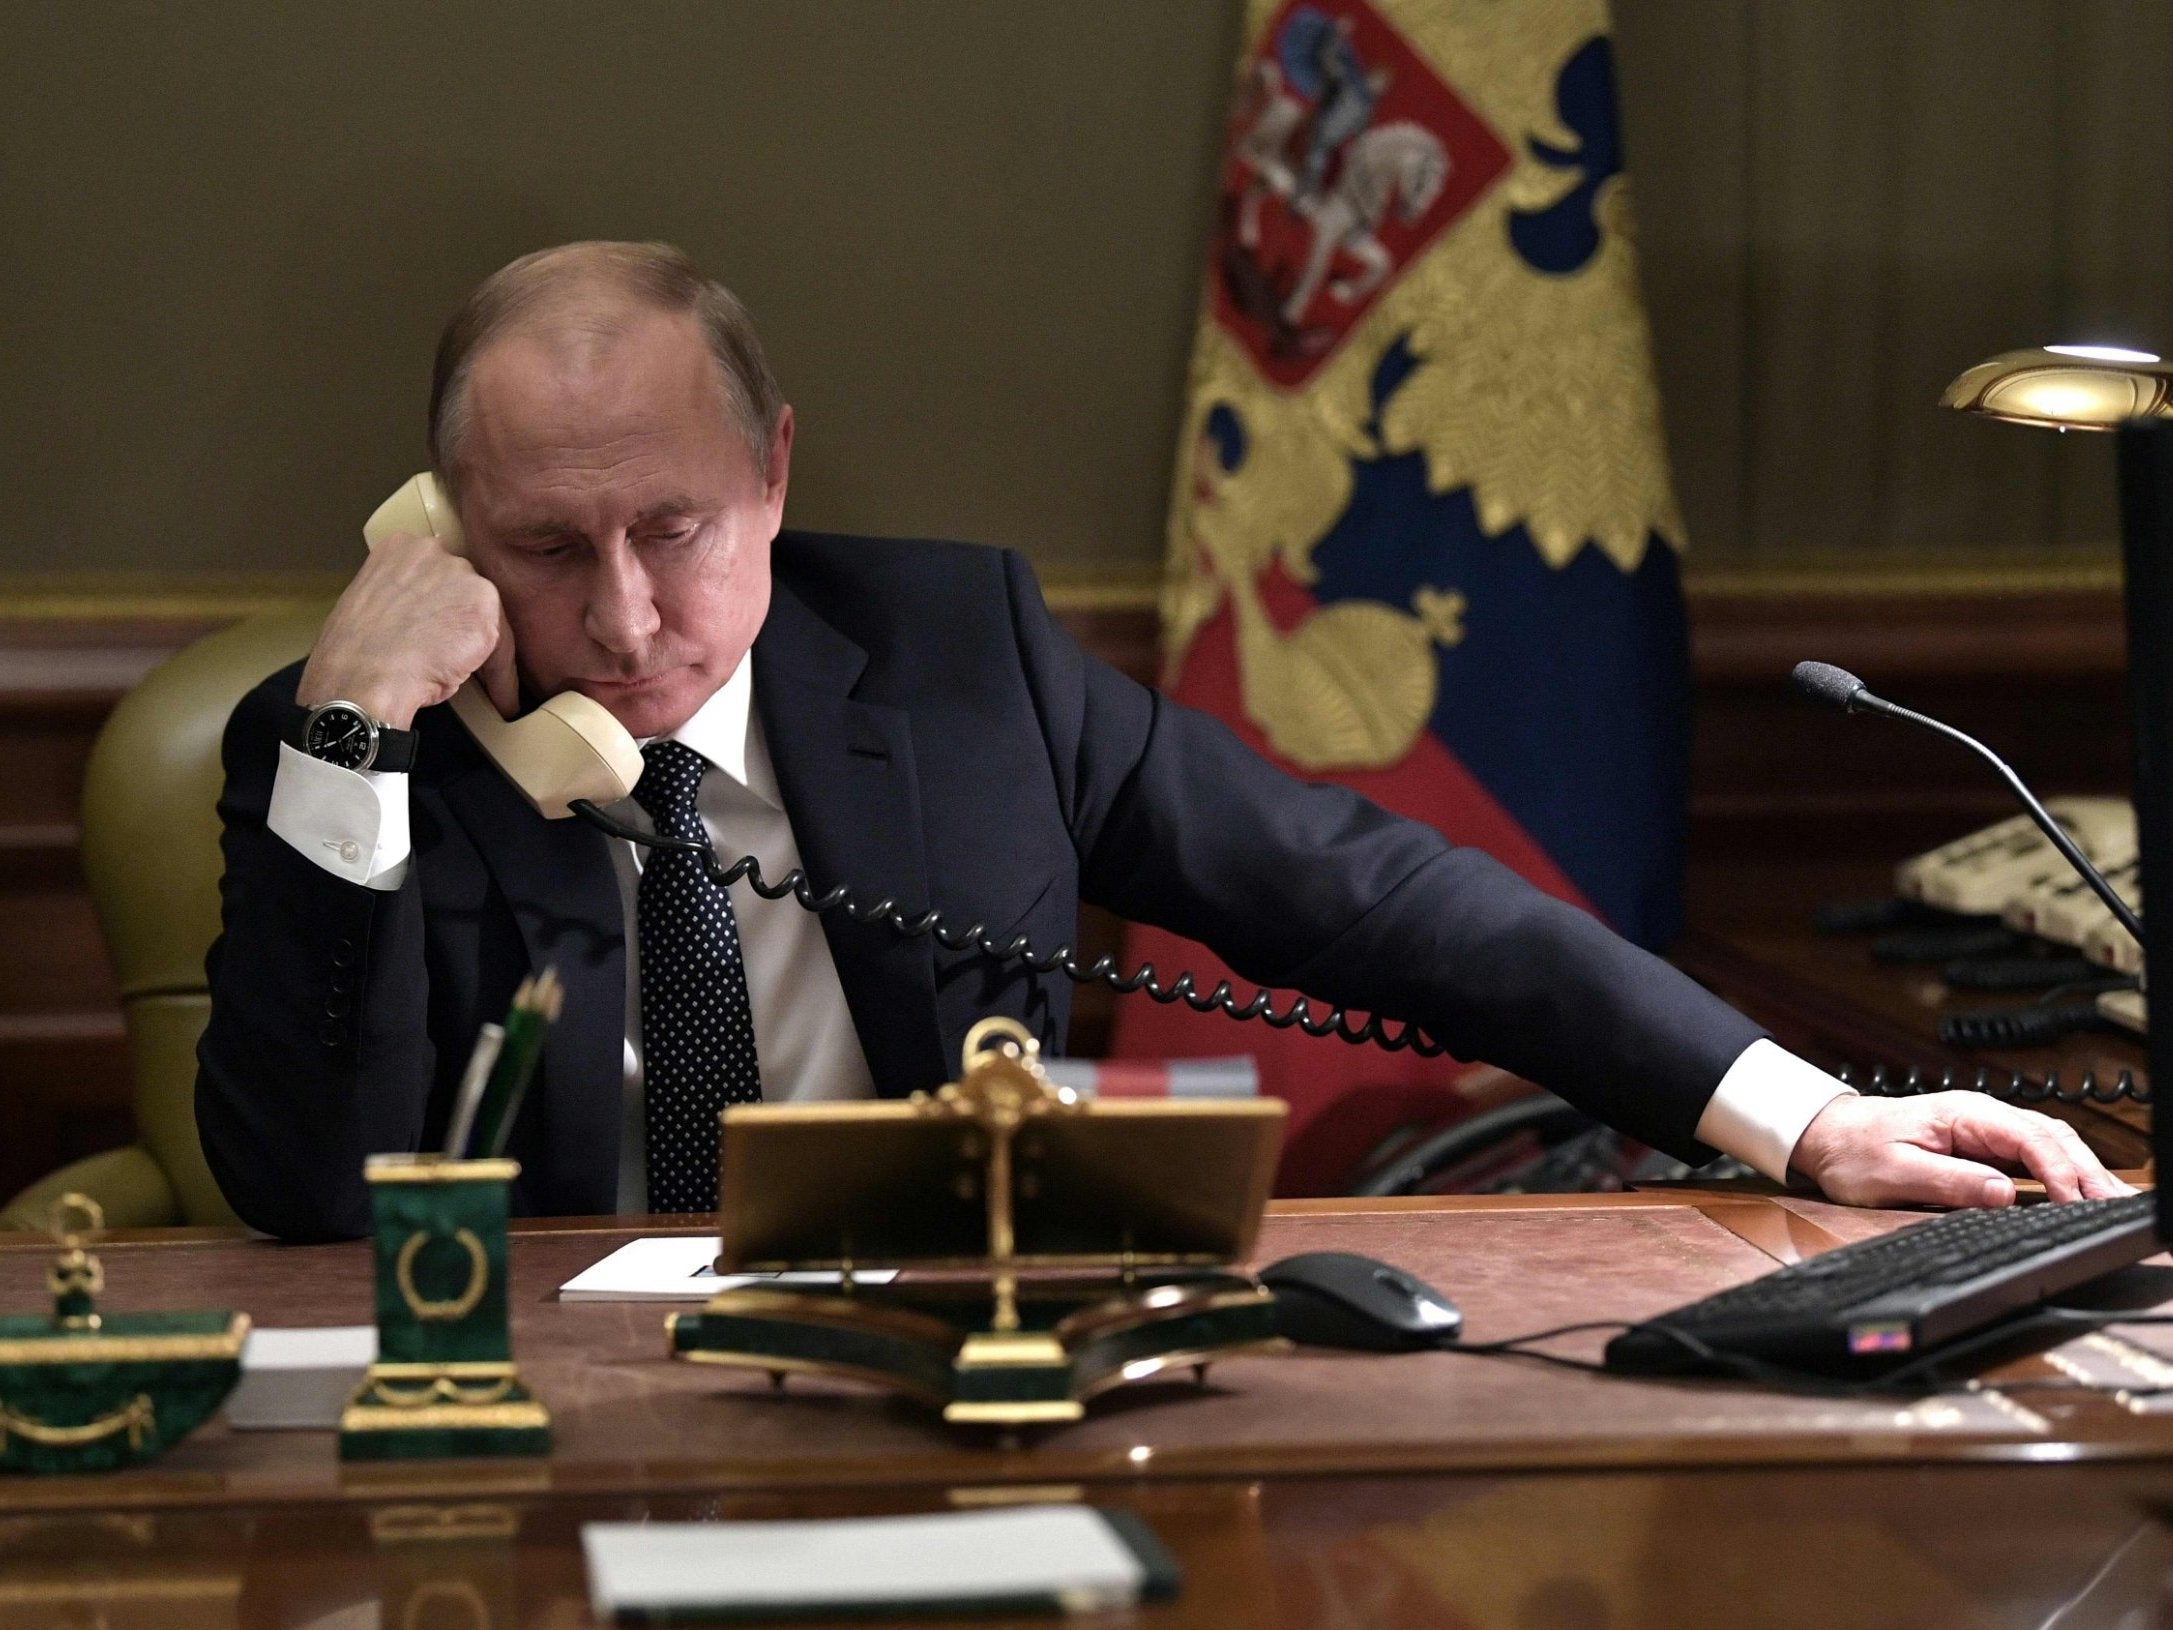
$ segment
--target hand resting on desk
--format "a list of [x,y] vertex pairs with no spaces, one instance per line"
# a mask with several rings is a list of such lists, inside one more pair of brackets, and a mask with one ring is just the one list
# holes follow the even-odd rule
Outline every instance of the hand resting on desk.
[[1931,1204],[1952,1207],[2001,1207],[2015,1201],[2015,1184],[1999,1167],[2021,1168],[2040,1180],[2053,1201],[2109,1197],[2133,1191],[2109,1173],[2072,1128],[2062,1121],[1963,1090],[1897,1100],[1838,1096],[1810,1122],[1797,1144],[1790,1164],[1832,1200],[1859,1205]]

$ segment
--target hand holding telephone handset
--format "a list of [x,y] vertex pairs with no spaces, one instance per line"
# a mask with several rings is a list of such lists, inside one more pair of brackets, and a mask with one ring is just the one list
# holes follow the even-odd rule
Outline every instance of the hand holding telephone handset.
[[[820,895],[799,868],[771,885],[752,854],[726,865],[707,842],[646,832],[607,816],[600,807],[629,797],[644,768],[638,745],[602,704],[578,692],[562,692],[516,720],[506,719],[473,677],[452,698],[451,706],[475,740],[543,816],[554,819],[572,815],[616,838],[645,846],[691,851],[723,887],[743,879],[764,899],[792,898],[818,916],[840,911],[855,922],[879,921],[903,939],[931,935],[948,950],[962,951],[1126,993],[1141,990],[1163,1005],[1184,1002],[1198,1012],[1219,1011],[1236,1020],[1258,1019],[1270,1026],[1432,1057],[1447,1050],[1408,1022],[1390,1030],[1377,1014],[1356,1025],[1337,1007],[1318,1017],[1302,995],[1278,1013],[1264,989],[1242,1004],[1225,980],[1203,995],[1188,972],[1165,986],[1148,963],[1125,975],[1107,955],[1083,967],[1067,945],[1039,956],[1023,935],[999,944],[980,923],[954,930],[932,908],[909,917],[888,897],[862,905],[842,884]],[[433,474],[425,471],[404,484],[365,522],[364,537],[373,549],[396,533],[435,538],[449,553],[465,553],[458,517]]]
[[[612,804],[630,795],[644,764],[636,743],[602,704],[575,691],[562,692],[516,720],[505,719],[473,677],[462,685],[450,703],[468,731],[545,818],[556,819],[570,815],[573,800]],[[433,474],[425,471],[404,484],[365,521],[363,538],[373,550],[396,533],[435,538],[450,554],[466,554],[457,514]]]

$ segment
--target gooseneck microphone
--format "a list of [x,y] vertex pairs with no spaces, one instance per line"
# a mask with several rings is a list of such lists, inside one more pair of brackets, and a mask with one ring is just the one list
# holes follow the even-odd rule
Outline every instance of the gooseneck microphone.
[[2055,820],[2019,776],[2005,761],[1978,740],[1951,726],[1871,693],[1861,679],[1835,665],[1814,661],[1800,661],[1791,672],[1794,685],[1806,697],[1845,712],[1872,712],[1918,726],[1967,748],[1988,763],[2007,784],[2039,828],[2139,944],[2144,940],[2141,920]]

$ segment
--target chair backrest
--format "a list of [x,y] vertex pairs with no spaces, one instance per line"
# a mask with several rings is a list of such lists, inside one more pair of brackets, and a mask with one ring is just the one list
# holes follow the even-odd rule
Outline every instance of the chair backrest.
[[203,1161],[194,1118],[195,1044],[210,1014],[203,959],[219,929],[221,737],[234,707],[261,679],[307,653],[330,603],[318,602],[253,617],[193,644],[156,669],[121,702],[99,735],[87,768],[82,815],[84,869],[123,999],[138,1134],[173,1186],[188,1224],[235,1220]]

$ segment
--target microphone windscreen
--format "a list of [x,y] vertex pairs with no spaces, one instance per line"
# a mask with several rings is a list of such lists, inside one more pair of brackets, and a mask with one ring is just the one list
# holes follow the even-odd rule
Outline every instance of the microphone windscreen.
[[1867,688],[1862,681],[1847,671],[1831,664],[1814,661],[1798,662],[1792,672],[1792,680],[1797,690],[1813,700],[1846,710],[1856,696]]

